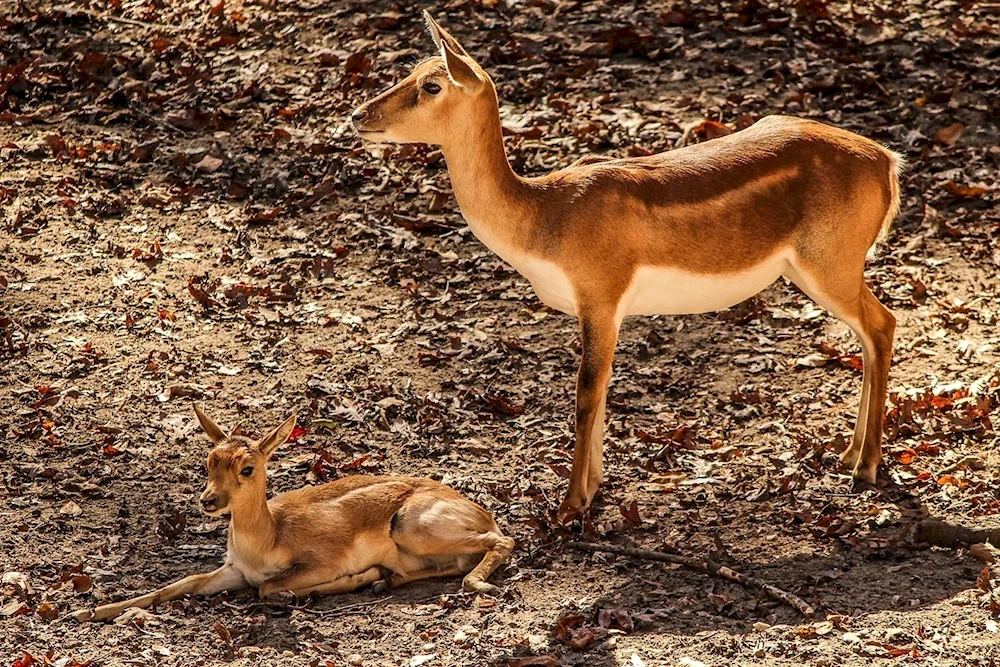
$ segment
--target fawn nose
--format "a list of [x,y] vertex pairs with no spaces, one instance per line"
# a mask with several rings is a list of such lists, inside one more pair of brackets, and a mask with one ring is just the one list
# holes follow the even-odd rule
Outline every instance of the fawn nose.
[[203,509],[207,510],[211,510],[215,508],[216,503],[218,499],[216,495],[203,495],[200,500]]

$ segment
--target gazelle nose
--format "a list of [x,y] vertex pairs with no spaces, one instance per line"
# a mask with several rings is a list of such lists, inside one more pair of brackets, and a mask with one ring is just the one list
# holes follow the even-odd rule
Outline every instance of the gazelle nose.
[[213,508],[218,498],[212,495],[211,497],[202,497],[200,502],[204,509],[209,510]]
[[365,120],[368,115],[368,110],[364,107],[360,107],[353,111],[351,116],[352,124],[356,127]]

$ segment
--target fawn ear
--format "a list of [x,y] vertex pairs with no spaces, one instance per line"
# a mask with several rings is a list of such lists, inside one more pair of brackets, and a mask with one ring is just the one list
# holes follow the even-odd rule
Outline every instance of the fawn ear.
[[202,429],[213,443],[218,444],[226,440],[227,436],[217,424],[201,410],[201,409],[196,403],[194,410]]
[[267,434],[257,445],[258,450],[267,458],[282,444],[289,438],[296,424],[296,418],[293,414],[287,420]]

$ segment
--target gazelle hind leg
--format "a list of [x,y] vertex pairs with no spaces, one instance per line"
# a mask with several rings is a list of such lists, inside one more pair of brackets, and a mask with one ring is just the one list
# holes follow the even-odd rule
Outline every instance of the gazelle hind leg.
[[851,467],[855,483],[875,484],[878,465],[881,461],[881,440],[895,318],[874,296],[864,281],[862,267],[853,272],[836,272],[825,278],[821,278],[822,272],[808,269],[800,264],[790,266],[786,274],[798,287],[821,306],[846,323],[860,340],[864,365],[862,387],[857,419],[851,444],[841,457],[842,463]]
[[591,431],[589,454],[589,464],[587,480],[587,496],[592,500],[603,481],[603,452],[604,428],[608,387],[605,387],[601,400],[594,418],[594,427]]
[[894,316],[874,295],[865,285],[862,295],[865,335],[868,340],[867,345],[871,350],[872,383],[870,387],[871,395],[867,406],[869,427],[865,434],[864,444],[853,474],[855,479],[874,484],[878,467],[882,460],[881,438],[883,433],[888,385],[888,378],[891,362],[896,321]]

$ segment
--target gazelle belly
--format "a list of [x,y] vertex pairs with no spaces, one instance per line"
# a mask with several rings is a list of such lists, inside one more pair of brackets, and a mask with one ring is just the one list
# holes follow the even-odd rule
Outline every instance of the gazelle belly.
[[733,306],[763,290],[781,276],[788,264],[787,253],[781,252],[754,266],[740,272],[711,274],[694,273],[674,267],[641,266],[636,270],[629,288],[619,305],[620,315],[692,314],[716,311]]
[[[618,302],[618,313],[621,318],[630,315],[657,315],[692,314],[716,311],[730,307],[758,293],[775,281],[787,269],[791,248],[783,248],[763,261],[742,271],[730,273],[695,273],[675,267],[642,265],[636,269],[629,287]],[[544,304],[566,314],[579,315],[579,304],[576,290],[566,271],[556,263],[507,246],[494,237],[485,229],[470,221],[471,230],[488,248],[508,263],[530,282],[535,293]]]

